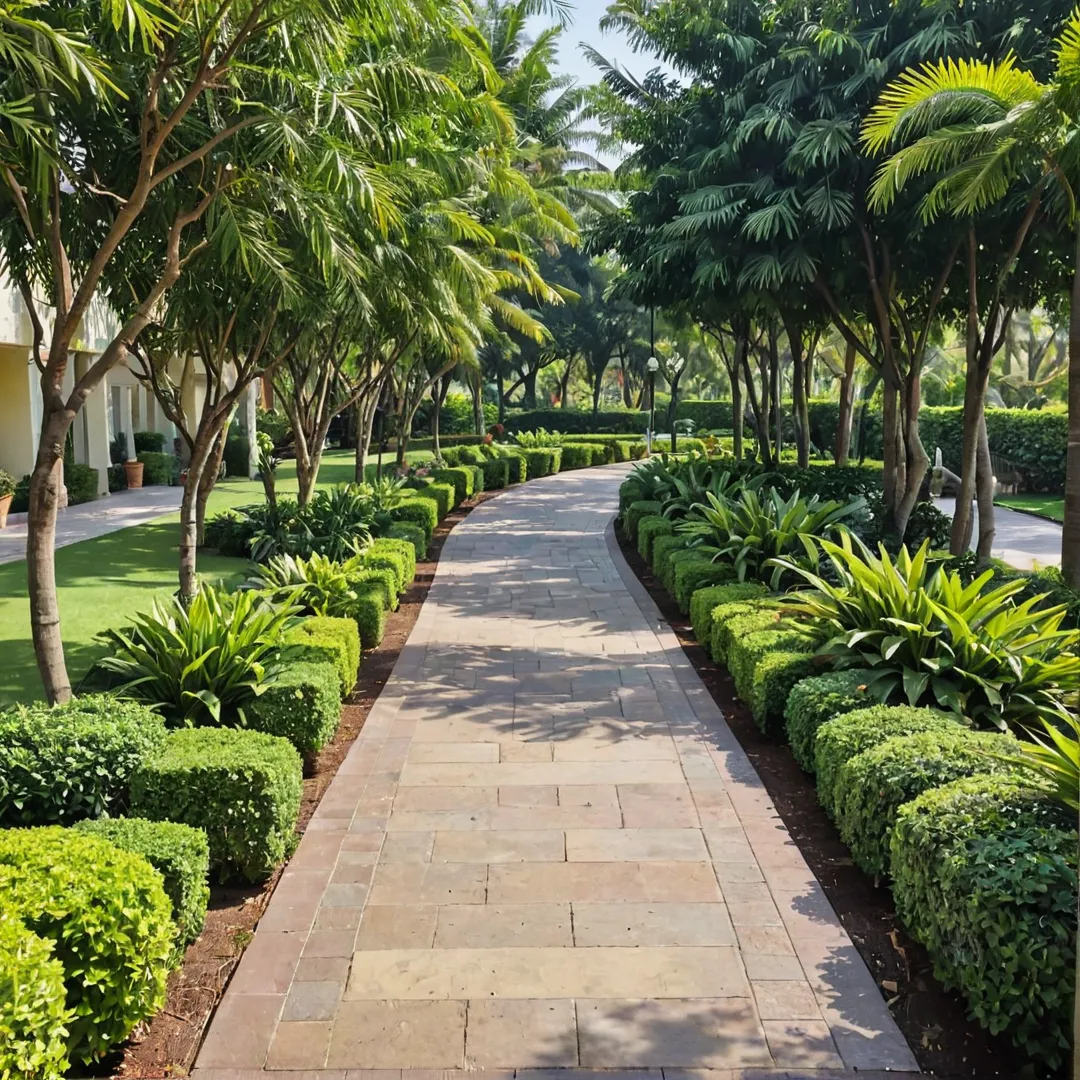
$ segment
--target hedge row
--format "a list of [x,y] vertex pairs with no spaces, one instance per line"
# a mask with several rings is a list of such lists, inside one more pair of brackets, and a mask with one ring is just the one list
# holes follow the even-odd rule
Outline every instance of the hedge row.
[[[963,994],[973,1017],[992,1031],[1006,1033],[1031,1059],[1054,1070],[1065,1062],[1070,1045],[1077,930],[1077,835],[1075,818],[1020,780],[1012,760],[1013,736],[971,732],[953,717],[929,709],[875,704],[864,693],[869,671],[823,671],[815,654],[819,640],[807,626],[785,616],[782,600],[769,597],[760,583],[722,583],[725,570],[697,556],[658,514],[659,505],[640,500],[640,489],[628,481],[621,492],[622,525],[657,578],[689,614],[695,636],[732,675],[738,695],[750,706],[756,723],[768,734],[787,738],[799,765],[816,776],[818,796],[863,872],[891,883],[899,914],[910,931],[928,950],[940,981]],[[721,582],[696,587],[714,574]]]

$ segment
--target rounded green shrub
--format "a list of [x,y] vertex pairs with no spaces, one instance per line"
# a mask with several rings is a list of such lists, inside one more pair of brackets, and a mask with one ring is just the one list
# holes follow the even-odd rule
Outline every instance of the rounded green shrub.
[[724,571],[728,568],[723,564],[713,563],[707,554],[703,553],[699,548],[691,547],[684,543],[683,548],[673,548],[663,561],[657,572],[658,579],[669,596],[676,598],[676,574],[680,567],[693,564],[706,572]]
[[767,594],[767,587],[759,582],[733,583],[715,585],[697,589],[691,596],[689,612],[693,632],[699,643],[708,648],[710,644],[713,624],[712,615],[714,609],[723,604],[754,599]]
[[933,731],[893,737],[848,759],[839,769],[835,789],[836,821],[841,838],[850,849],[857,867],[877,879],[888,873],[889,841],[898,808],[924,791],[970,775],[1015,772],[1017,767],[994,756],[1016,752],[1016,740],[1008,735],[967,731],[957,726],[955,731]]
[[518,453],[526,460],[527,474],[527,479],[532,479],[549,476],[556,472],[556,457],[555,448],[547,447],[539,447],[535,448],[519,448]]
[[[304,619],[284,636],[282,643],[290,648],[289,657],[290,661],[330,663],[338,673],[341,697],[346,697],[351,691],[356,682],[361,653],[361,647],[358,629],[354,619],[323,616],[315,616]],[[363,571],[356,577],[362,582],[367,575],[378,575],[387,571]]]
[[177,945],[181,950],[197,938],[204,924],[210,894],[208,885],[209,863],[209,848],[206,834],[200,829],[178,823],[137,818],[116,818],[81,822],[76,827],[81,831],[103,838],[123,850],[143,857],[162,876],[165,892],[171,903],[173,919],[177,927]]
[[424,529],[417,525],[409,522],[402,521],[391,524],[387,530],[387,538],[397,539],[406,541],[413,546],[415,560],[421,560],[427,555],[427,539]]
[[508,476],[508,483],[512,484],[523,483],[528,479],[528,463],[525,457],[516,449],[500,447],[500,456],[507,460]]
[[432,500],[412,497],[407,497],[388,511],[392,521],[413,523],[424,530],[425,540],[429,544],[438,524],[438,508]]
[[688,614],[693,595],[704,588],[717,585],[734,580],[734,572],[730,564],[713,562],[705,557],[694,560],[686,560],[675,565],[672,577],[674,586],[673,595],[682,614]]
[[711,615],[712,625],[710,640],[710,654],[717,664],[726,665],[731,642],[737,638],[756,631],[775,628],[781,619],[779,613],[769,601],[749,600],[723,603],[714,608]]
[[782,731],[784,709],[793,688],[820,668],[820,661],[812,652],[779,650],[764,654],[755,666],[752,680],[750,705],[755,723],[764,734],[775,735]]
[[53,956],[53,943],[33,933],[12,914],[0,912],[0,1077],[12,1080],[61,1080],[68,1068],[67,1037],[68,1010],[66,1004],[63,964]]
[[453,483],[444,483],[436,481],[430,481],[417,488],[414,497],[431,499],[436,503],[438,516],[440,521],[449,514],[455,505],[455,489]]
[[302,766],[298,751],[285,739],[251,730],[200,728],[172,731],[161,748],[146,759],[131,781],[131,813],[152,820],[175,821],[205,830],[209,843],[211,868],[224,880],[236,871],[252,882],[264,878],[284,859],[292,845],[302,790]]
[[893,737],[924,732],[952,732],[964,729],[954,717],[921,707],[875,705],[836,716],[819,727],[814,746],[814,763],[819,801],[829,815],[835,819],[837,804],[836,786],[841,768],[851,758]]
[[647,563],[651,562],[653,543],[660,536],[669,536],[674,535],[674,524],[668,519],[660,515],[654,515],[643,518],[637,525],[637,533],[636,544],[638,552]]
[[430,474],[434,481],[452,485],[455,493],[454,500],[455,507],[473,495],[474,475],[471,468],[460,466],[433,469]]
[[774,652],[806,654],[816,647],[816,641],[805,626],[781,619],[770,629],[759,630],[735,637],[728,648],[727,657],[727,666],[735,685],[736,693],[743,702],[751,704],[753,700],[753,691],[756,671],[765,656]]
[[399,597],[397,587],[397,572],[388,566],[380,566],[351,571],[348,575],[349,586],[354,590],[373,588],[379,593],[384,607],[387,611],[396,610],[399,605]]
[[509,459],[499,457],[491,458],[484,457],[479,463],[483,471],[484,479],[484,490],[497,490],[506,487],[510,480]]
[[966,998],[970,1015],[990,1031],[1007,1035],[1031,1060],[1054,1070],[1066,1062],[1070,1048],[1077,939],[1077,834],[1075,817],[1024,782],[1007,776],[975,776],[926,791],[899,809],[891,840],[890,862],[897,912],[915,938],[928,949],[937,979]]
[[386,618],[385,584],[370,582],[357,586],[355,599],[350,603],[350,614],[356,623],[363,650],[370,650],[378,647],[384,635]]
[[0,826],[59,824],[121,812],[125,803],[129,778],[143,756],[161,744],[166,736],[164,718],[143,705],[106,695],[87,695],[53,708],[41,702],[0,713]]
[[799,682],[793,687],[786,703],[784,713],[788,740],[793,756],[802,769],[808,772],[814,772],[814,744],[819,726],[835,716],[871,705],[873,701],[865,693],[865,686],[870,673],[864,669],[851,669],[814,675]]
[[676,552],[685,552],[691,539],[684,534],[678,534],[671,536],[662,536],[655,539],[653,546],[652,571],[656,579],[662,586],[668,578],[670,560]]
[[71,829],[52,826],[32,829],[13,829],[0,832],[0,910],[21,920],[29,930],[53,943],[55,956],[63,966],[67,1007],[71,1010],[67,1048],[72,1059],[88,1063],[100,1058],[129,1035],[135,1025],[151,1016],[164,1004],[166,979],[176,937],[171,908],[160,875],[143,857],[123,851],[106,840]]
[[631,504],[645,499],[645,491],[641,484],[635,477],[632,476],[620,484],[619,491],[619,513],[622,518]]
[[[407,589],[415,576],[416,564],[415,549],[413,545],[399,538],[378,537],[364,551],[364,558],[388,555],[395,558],[394,569],[397,576],[397,589],[400,594]],[[367,565],[380,565],[370,561]],[[382,565],[390,565],[388,562]]]
[[285,670],[268,685],[262,694],[254,698],[247,711],[248,725],[251,729],[286,739],[302,754],[315,754],[334,736],[340,720],[342,698],[338,670],[333,663],[320,662],[290,661]]
[[622,525],[626,536],[632,542],[636,542],[638,525],[644,518],[652,516],[660,516],[662,507],[659,502],[648,500],[639,500],[629,504],[622,517]]

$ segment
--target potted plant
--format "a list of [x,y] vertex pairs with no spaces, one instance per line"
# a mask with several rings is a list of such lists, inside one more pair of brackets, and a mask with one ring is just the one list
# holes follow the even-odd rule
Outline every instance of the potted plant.
[[143,487],[144,464],[136,459],[129,459],[127,436],[126,432],[119,432],[113,441],[114,453],[121,458],[126,477],[128,489],[137,489]]
[[9,473],[0,468],[0,529],[5,528],[16,485],[14,477]]

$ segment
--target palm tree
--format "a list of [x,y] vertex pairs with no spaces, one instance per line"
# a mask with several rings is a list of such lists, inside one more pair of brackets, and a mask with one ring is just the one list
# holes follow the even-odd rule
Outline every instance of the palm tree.
[[[883,204],[912,179],[931,173],[936,179],[923,204],[928,215],[945,211],[957,217],[973,219],[1018,190],[1026,195],[1028,222],[1045,202],[1075,234],[1069,334],[1069,431],[1061,571],[1072,586],[1080,587],[1080,218],[1076,198],[1076,181],[1080,164],[1080,8],[1073,11],[1055,42],[1056,64],[1051,80],[1043,83],[1009,57],[999,62],[943,60],[904,72],[885,90],[863,126],[863,142],[875,152],[907,141],[883,164],[874,183],[874,197]],[[1013,261],[1027,235],[1027,229],[1017,232]]]

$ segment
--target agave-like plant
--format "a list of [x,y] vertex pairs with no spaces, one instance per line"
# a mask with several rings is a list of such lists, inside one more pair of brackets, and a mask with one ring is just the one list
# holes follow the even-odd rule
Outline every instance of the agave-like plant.
[[320,489],[298,515],[307,538],[292,549],[294,553],[304,555],[319,553],[335,561],[343,561],[363,550],[371,541],[371,527],[378,511],[371,492],[365,489],[366,485],[340,485],[332,489]]
[[789,598],[791,608],[816,620],[833,635],[819,650],[834,657],[840,667],[869,667],[876,673],[867,682],[867,690],[880,700],[902,699],[913,705],[933,703],[969,718],[979,726],[1003,729],[1066,716],[1065,699],[1080,690],[1080,631],[1060,629],[1066,606],[1041,607],[1045,593],[1015,602],[1025,582],[1016,579],[988,589],[994,574],[988,570],[966,585],[959,574],[929,559],[930,543],[924,543],[913,556],[903,546],[894,561],[882,544],[876,556],[859,539],[844,533],[837,542],[818,541],[831,564],[836,585],[792,559],[776,558],[774,565],[805,580],[812,587]]
[[281,669],[278,651],[283,633],[295,623],[300,610],[291,603],[277,603],[253,592],[227,593],[205,584],[186,607],[177,599],[167,602],[154,601],[150,612],[136,615],[132,627],[105,631],[97,637],[109,650],[97,665],[112,674],[121,694],[157,708],[170,723],[190,726],[212,723],[245,722],[244,705],[264,691]]
[[684,476],[672,474],[673,489],[662,503],[662,514],[670,519],[683,519],[698,505],[703,503],[710,494],[722,500],[731,501],[745,490],[758,490],[768,478],[768,474],[762,473],[755,476],[739,476],[728,469],[718,470],[704,469],[699,471],[691,461]]
[[544,448],[561,446],[564,440],[563,434],[557,431],[550,431],[541,427],[531,432],[520,432],[514,435],[515,443],[522,448]]
[[816,542],[823,537],[844,532],[844,519],[858,513],[866,503],[860,498],[850,503],[802,498],[797,490],[786,500],[772,487],[759,492],[751,487],[740,491],[735,498],[725,498],[710,491],[706,493],[707,503],[694,504],[690,515],[675,527],[694,538],[694,542],[715,561],[733,563],[739,581],[762,576],[768,563],[772,568],[771,583],[776,590],[793,568],[817,568],[819,552]]
[[1042,719],[1041,730],[1027,729],[1026,734],[1029,741],[1017,741],[1017,755],[1009,755],[1006,759],[1029,773],[1040,786],[1045,785],[1056,800],[1074,811],[1080,811],[1080,719],[1071,713],[1052,719]]
[[292,604],[311,614],[338,617],[351,617],[358,596],[351,583],[352,577],[362,566],[357,555],[342,563],[317,553],[307,559],[292,555],[280,555],[263,564],[254,566],[244,588],[260,593],[274,603]]

